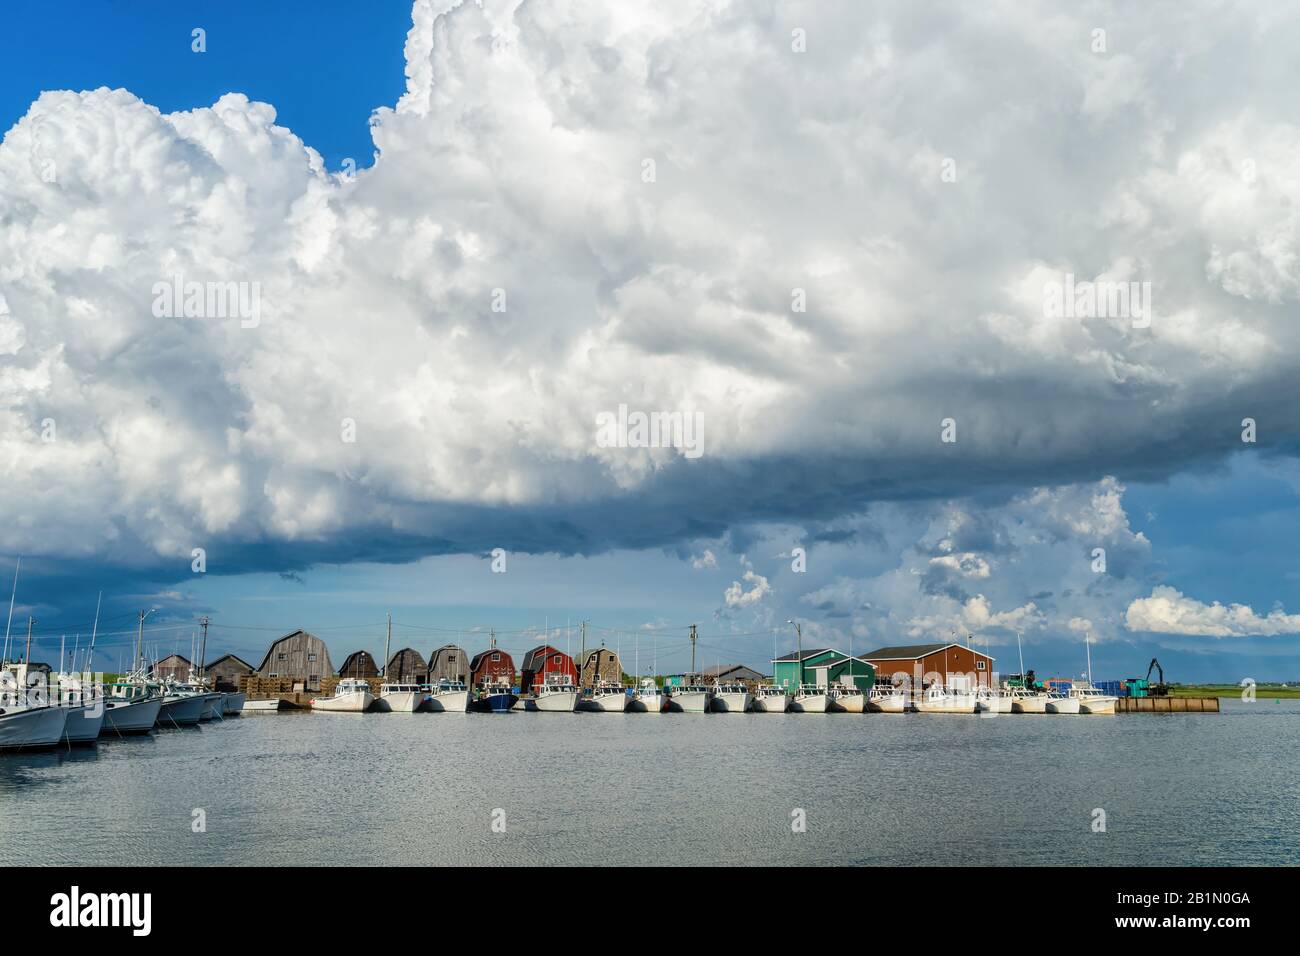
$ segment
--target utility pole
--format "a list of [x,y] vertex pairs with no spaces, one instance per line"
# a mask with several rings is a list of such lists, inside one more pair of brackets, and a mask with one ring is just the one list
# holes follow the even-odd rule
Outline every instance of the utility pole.
[[691,659],[691,676],[694,677],[696,672],[696,652],[697,630],[696,625],[690,625]]
[[387,665],[389,661],[391,638],[391,612],[387,612],[387,626],[385,648],[383,672],[383,676],[387,679]]
[[139,613],[138,635],[137,646],[132,668],[133,672],[139,669],[141,658],[143,651],[143,625],[146,611],[141,610]]
[[801,636],[801,625],[797,622],[791,619],[786,622],[795,626],[797,638],[797,643],[796,658],[798,671],[797,672],[797,684],[796,691],[803,686],[804,680],[804,669],[802,653]]
[[205,615],[200,621],[202,628],[202,635],[199,655],[200,659],[199,676],[201,681],[205,678],[206,672],[206,638],[210,621],[209,617]]
[[30,615],[29,618],[26,645],[26,650],[24,660],[25,665],[30,664],[30,650],[32,639],[32,631],[35,621]]

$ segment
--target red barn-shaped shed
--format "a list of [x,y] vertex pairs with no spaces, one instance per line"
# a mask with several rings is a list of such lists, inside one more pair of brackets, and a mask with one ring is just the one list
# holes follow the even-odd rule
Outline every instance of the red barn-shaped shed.
[[503,684],[512,687],[514,683],[515,667],[512,657],[500,648],[492,648],[474,656],[470,663],[470,684],[475,687],[480,687],[486,684]]
[[521,674],[521,693],[528,694],[537,685],[545,682],[577,684],[578,680],[577,670],[573,659],[548,644],[531,649],[524,657]]

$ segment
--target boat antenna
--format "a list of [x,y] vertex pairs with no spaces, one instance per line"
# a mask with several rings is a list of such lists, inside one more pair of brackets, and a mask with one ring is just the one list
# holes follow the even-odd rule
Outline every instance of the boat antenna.
[[16,595],[16,589],[21,561],[21,557],[19,557],[16,562],[13,586],[11,594],[11,601],[9,606],[8,619],[6,627],[4,651],[2,659],[7,662],[9,657],[10,647],[10,628],[12,621],[13,612]]
[[102,601],[102,591],[100,591],[97,605],[90,646],[85,665],[87,672],[89,672],[92,662],[96,636],[97,634],[97,626],[100,613],[100,608]]
[[387,680],[387,665],[389,662],[389,658],[391,639],[391,612],[387,612],[387,623],[384,660],[382,675]]
[[1090,634],[1085,632],[1085,643],[1087,658],[1087,673],[1089,685],[1092,686],[1092,676],[1090,656]]

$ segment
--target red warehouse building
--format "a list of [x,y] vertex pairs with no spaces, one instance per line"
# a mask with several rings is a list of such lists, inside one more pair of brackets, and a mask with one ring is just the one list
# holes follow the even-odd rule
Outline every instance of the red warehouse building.
[[522,665],[520,692],[528,695],[535,684],[540,684],[545,682],[577,684],[578,678],[576,666],[572,658],[549,645],[542,645],[527,652]]
[[479,688],[485,684],[502,684],[513,687],[515,675],[515,666],[511,656],[499,648],[492,648],[474,656],[470,663],[470,685]]

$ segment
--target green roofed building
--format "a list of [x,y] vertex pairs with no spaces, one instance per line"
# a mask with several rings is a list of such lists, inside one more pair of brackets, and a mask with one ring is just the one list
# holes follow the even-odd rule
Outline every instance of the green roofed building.
[[851,683],[865,692],[874,685],[876,672],[872,664],[857,656],[850,656],[835,649],[826,648],[804,650],[800,661],[795,651],[773,660],[773,682],[776,686],[785,687],[792,691],[802,684],[810,684],[825,687],[839,683],[846,684]]

